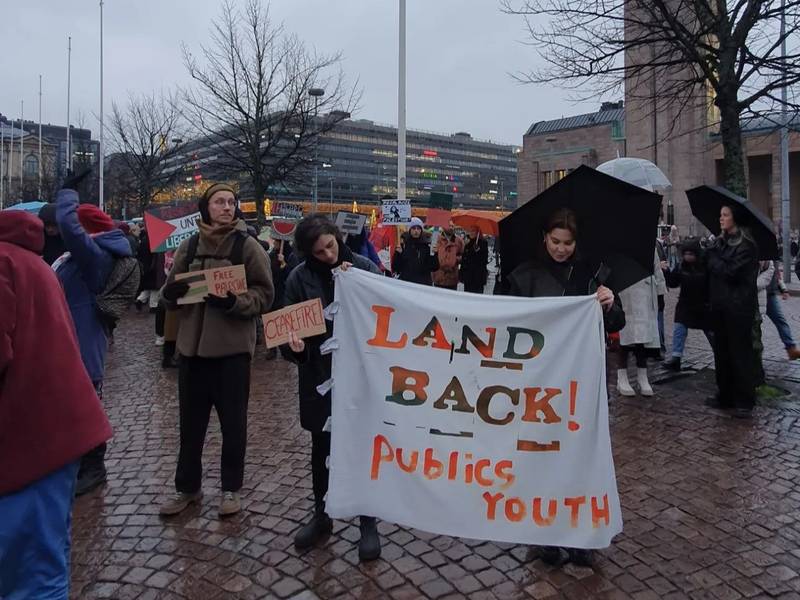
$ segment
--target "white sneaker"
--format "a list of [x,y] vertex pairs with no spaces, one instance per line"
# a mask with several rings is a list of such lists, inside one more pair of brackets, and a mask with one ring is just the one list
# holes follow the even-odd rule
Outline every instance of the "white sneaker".
[[164,346],[165,342],[165,340],[164,336],[156,336],[155,341],[155,346],[159,347]]
[[648,396],[646,397],[654,396],[654,392],[649,382],[648,377],[647,368],[638,368],[637,371],[637,382],[642,396]]
[[617,389],[619,394],[623,396],[635,396],[636,394],[635,390],[632,387],[629,382],[627,369],[618,369],[617,384]]

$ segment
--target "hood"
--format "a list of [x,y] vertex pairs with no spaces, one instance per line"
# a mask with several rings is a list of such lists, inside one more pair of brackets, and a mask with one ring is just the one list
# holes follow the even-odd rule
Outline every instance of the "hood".
[[131,246],[123,232],[118,229],[108,232],[96,235],[92,239],[102,248],[115,256],[120,257],[132,256]]
[[43,223],[38,217],[23,211],[15,210],[0,211],[0,242],[5,242],[19,246],[40,255],[43,249],[45,240]]

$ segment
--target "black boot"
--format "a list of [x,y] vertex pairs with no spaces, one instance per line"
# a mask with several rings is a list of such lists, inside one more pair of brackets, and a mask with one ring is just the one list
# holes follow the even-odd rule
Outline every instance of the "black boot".
[[322,510],[316,510],[310,521],[297,532],[294,539],[294,544],[296,548],[301,550],[309,548],[315,545],[322,539],[332,532],[332,521],[328,515]]
[[671,358],[663,363],[663,367],[668,370],[676,372],[681,372],[681,357],[672,356]]
[[544,546],[540,548],[540,556],[543,562],[551,566],[560,566],[567,561],[567,557],[560,547],[552,546]]
[[163,348],[162,368],[177,368],[179,363],[175,360],[176,346],[176,341],[165,341]]
[[99,446],[91,450],[81,458],[81,462],[78,473],[75,491],[75,496],[80,496],[93,490],[105,483],[107,479],[107,473],[104,463],[104,459],[106,448],[106,444],[104,443]]
[[586,567],[591,567],[593,562],[593,554],[591,550],[574,548],[567,549],[570,562],[576,565]]
[[361,535],[358,547],[359,559],[362,562],[375,560],[380,557],[381,549],[380,537],[377,530],[375,517],[360,516],[360,522],[359,526]]

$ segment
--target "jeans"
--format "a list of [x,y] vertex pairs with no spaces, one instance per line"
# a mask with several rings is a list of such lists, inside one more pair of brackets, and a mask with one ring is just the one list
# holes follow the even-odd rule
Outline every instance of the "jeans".
[[[683,354],[688,333],[688,327],[681,323],[675,322],[673,330],[672,347],[672,357],[681,358]],[[709,330],[703,330],[703,332],[713,348],[713,333]]]
[[784,315],[781,307],[779,294],[768,294],[767,299],[767,304],[766,313],[775,326],[778,332],[782,342],[787,349],[794,347],[796,345],[792,335],[791,329]]
[[75,461],[13,493],[0,496],[0,587],[0,598],[7,600],[35,599],[40,600],[67,600],[69,589],[69,560],[71,540],[70,529],[70,519],[79,461]]

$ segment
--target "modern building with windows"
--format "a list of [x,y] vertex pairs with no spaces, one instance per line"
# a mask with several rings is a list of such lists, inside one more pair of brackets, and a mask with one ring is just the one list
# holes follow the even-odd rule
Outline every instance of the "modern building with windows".
[[[414,206],[426,207],[431,192],[445,192],[453,195],[454,208],[507,209],[516,205],[518,147],[475,139],[468,133],[461,132],[450,135],[414,130],[407,130],[407,152],[406,195]],[[356,120],[347,119],[337,124],[336,128],[320,137],[316,150],[316,189],[319,204],[322,210],[329,203],[379,204],[381,197],[397,195],[397,128],[362,119]],[[183,162],[187,187],[199,181],[220,179],[215,169],[216,156],[212,148],[204,149],[201,142],[187,146],[187,156],[174,159]],[[301,185],[275,185],[268,192],[269,199],[281,201],[310,201],[314,195],[314,171],[310,168]],[[246,182],[242,179],[241,198],[249,200]]]

